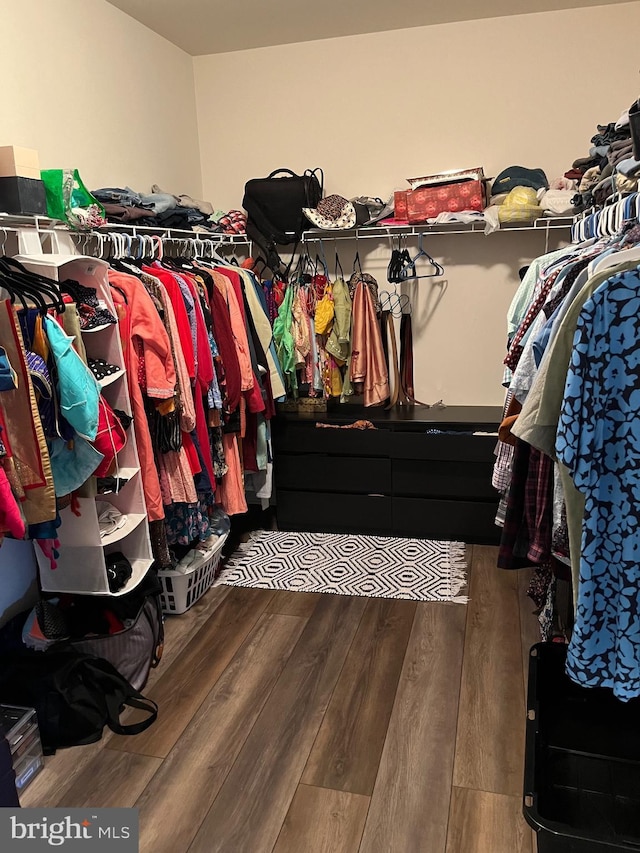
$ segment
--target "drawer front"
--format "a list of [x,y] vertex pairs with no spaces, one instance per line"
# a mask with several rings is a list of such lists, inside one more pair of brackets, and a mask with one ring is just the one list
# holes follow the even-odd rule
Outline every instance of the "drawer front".
[[322,428],[317,428],[313,425],[286,424],[284,430],[278,430],[276,441],[276,451],[285,452],[316,453],[369,457],[382,456],[389,456],[391,432],[382,430],[369,430]]
[[276,494],[276,503],[278,527],[283,530],[301,530],[313,532],[346,533],[365,533],[383,535],[391,535],[391,498],[374,496],[335,494],[326,492],[304,492],[279,489]]
[[424,433],[413,433],[400,432],[392,434],[392,458],[407,459],[442,460],[480,462],[485,461],[494,462],[494,451],[498,440],[496,436],[452,435],[431,435]]
[[283,453],[277,456],[275,464],[276,487],[285,489],[307,491],[341,492],[363,494],[391,494],[391,462],[388,458],[340,457],[317,454],[289,454]]
[[392,464],[393,494],[399,496],[483,500],[497,500],[497,493],[491,483],[492,463],[393,459]]
[[394,535],[462,541],[468,544],[500,544],[500,530],[494,524],[497,502],[477,502],[400,498],[393,498],[393,525]]

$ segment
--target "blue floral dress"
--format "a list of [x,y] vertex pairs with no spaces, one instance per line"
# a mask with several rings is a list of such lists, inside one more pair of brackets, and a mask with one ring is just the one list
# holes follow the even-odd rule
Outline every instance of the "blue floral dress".
[[578,321],[556,442],[557,458],[569,468],[577,488],[585,494],[585,515],[583,525],[579,591],[575,625],[567,659],[567,672],[573,680],[586,687],[599,686],[612,688],[616,696],[625,701],[640,695],[640,274],[634,270],[609,278],[585,304]]

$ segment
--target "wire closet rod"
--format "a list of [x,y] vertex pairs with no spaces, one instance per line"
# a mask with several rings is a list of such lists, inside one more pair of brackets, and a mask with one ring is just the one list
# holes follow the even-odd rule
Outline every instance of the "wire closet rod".
[[104,226],[84,230],[71,228],[67,223],[41,215],[28,215],[8,214],[0,212],[0,229],[14,232],[27,228],[32,228],[41,233],[49,234],[55,231],[67,232],[72,235],[84,235],[90,233],[100,233],[119,232],[135,236],[147,234],[165,237],[171,239],[197,238],[210,240],[220,243],[232,243],[242,245],[251,245],[251,241],[246,234],[225,234],[221,232],[203,232],[159,226],[140,226],[127,223],[108,223]]
[[[323,240],[353,240],[393,238],[399,236],[441,235],[479,233],[483,234],[487,223],[483,221],[466,224],[460,223],[452,223],[450,227],[446,225],[429,225],[428,223],[416,225],[400,225],[381,227],[374,226],[346,231],[337,231],[314,229],[304,232],[302,236],[303,242],[317,242]],[[494,233],[507,232],[538,232],[547,233],[552,230],[566,230],[570,228],[573,221],[573,217],[544,217],[529,225],[509,224],[503,226]]]

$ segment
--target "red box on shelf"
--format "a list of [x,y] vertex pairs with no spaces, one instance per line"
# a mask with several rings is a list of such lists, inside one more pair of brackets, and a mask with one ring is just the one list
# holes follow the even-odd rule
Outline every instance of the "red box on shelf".
[[407,193],[407,219],[410,224],[424,222],[428,219],[434,218],[443,212],[482,211],[485,206],[485,185],[483,181],[477,180],[470,180],[461,182],[435,186],[424,186]]

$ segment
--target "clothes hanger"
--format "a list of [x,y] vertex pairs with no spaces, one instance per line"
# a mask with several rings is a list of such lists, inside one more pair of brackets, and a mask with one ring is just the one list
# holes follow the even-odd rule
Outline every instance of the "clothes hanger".
[[404,314],[411,314],[411,305],[409,295],[398,292],[395,282],[393,291],[379,291],[379,298],[382,311],[388,311],[395,319],[399,318]]
[[[29,270],[20,262],[13,257],[1,256],[0,261],[0,271],[3,275],[5,282],[10,282],[16,291],[20,291],[27,297],[32,299],[43,313],[47,312],[49,308],[54,308],[60,313],[64,313],[66,307],[59,288],[52,280]],[[49,298],[52,304],[47,304],[45,296]]]
[[640,243],[630,248],[622,248],[618,251],[608,254],[607,256],[596,262],[592,269],[590,269],[591,274],[598,273],[615,266],[622,262],[633,262],[637,261],[640,266]]
[[398,237],[398,244],[396,249],[393,243],[394,238],[392,238],[392,248],[387,270],[387,281],[391,283],[396,283],[399,266],[400,244],[400,238]]
[[[423,244],[424,233],[420,233],[418,244],[418,253],[411,260],[410,265],[403,267],[400,272],[401,280],[406,281],[410,279],[421,279],[433,277],[442,277],[445,273],[444,267],[432,258],[428,252],[424,249]],[[435,271],[431,273],[426,273],[418,275],[416,271],[416,264],[422,258],[426,259],[431,266]]]
[[29,306],[26,300],[27,296],[13,286],[9,280],[5,280],[4,276],[0,276],[0,289],[6,291],[9,296],[10,301],[12,305],[15,305],[17,299],[21,304],[24,311],[29,310]]
[[[598,233],[610,235],[614,238],[609,243],[609,248],[616,248],[616,251],[607,251],[605,256],[596,258],[590,262],[588,269],[590,277],[597,272],[601,272],[615,266],[621,262],[640,260],[640,246],[635,246],[631,248],[625,248],[625,236],[623,232],[625,222],[638,221],[637,201],[638,193],[621,202],[613,204],[599,213]],[[635,217],[633,214],[635,208]]]
[[[2,285],[12,297],[11,301],[14,304],[16,295],[25,310],[36,309],[43,315],[47,313],[50,308],[54,308],[60,311],[61,300],[57,294],[51,294],[47,291],[47,295],[51,295],[53,305],[47,303],[43,291],[40,287],[35,287],[30,284],[26,283],[19,277],[9,274],[3,271],[0,281]],[[26,299],[31,300],[35,305],[27,305]]]
[[403,281],[401,274],[406,258],[411,259],[406,249],[403,250],[401,246],[401,236],[397,236],[397,248],[393,247],[387,271],[387,278],[390,284],[393,284],[393,290],[381,290],[378,294],[382,311],[389,312],[393,318],[400,318],[410,305],[408,294],[403,294],[398,291],[397,285]]

